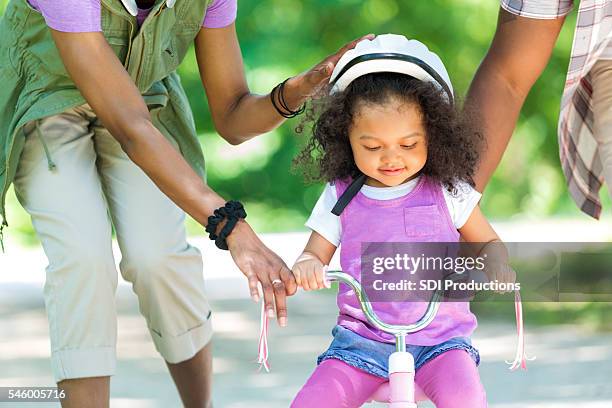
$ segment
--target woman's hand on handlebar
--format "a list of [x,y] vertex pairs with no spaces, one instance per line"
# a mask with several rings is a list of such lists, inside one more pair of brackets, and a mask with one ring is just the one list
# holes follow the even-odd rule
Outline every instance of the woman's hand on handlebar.
[[254,301],[259,301],[259,294],[258,283],[260,283],[263,290],[263,295],[267,316],[273,319],[275,308],[279,326],[286,326],[287,320],[287,314],[286,297],[294,294],[297,289],[296,281],[284,261],[275,253],[265,246],[246,221],[240,221],[226,240],[233,260],[245,276],[247,277],[251,296]]

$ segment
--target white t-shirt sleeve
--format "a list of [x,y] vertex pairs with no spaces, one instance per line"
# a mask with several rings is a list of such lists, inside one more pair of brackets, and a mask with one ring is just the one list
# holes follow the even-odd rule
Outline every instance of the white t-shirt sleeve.
[[323,236],[324,238],[337,247],[340,243],[341,231],[341,224],[340,217],[330,213],[337,201],[337,196],[335,187],[329,183],[327,183],[312,212],[305,225],[305,226]]
[[455,195],[451,193],[445,188],[443,188],[444,197],[448,208],[451,219],[455,228],[459,229],[463,227],[477,205],[482,195],[470,185],[466,183],[460,183],[456,186],[457,191]]

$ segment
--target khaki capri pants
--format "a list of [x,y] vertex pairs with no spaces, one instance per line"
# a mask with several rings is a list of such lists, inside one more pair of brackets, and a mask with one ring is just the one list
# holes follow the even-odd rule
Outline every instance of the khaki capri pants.
[[142,170],[133,163],[87,105],[82,105],[55,116],[29,123],[25,127],[26,139],[15,180],[15,191],[20,202],[29,214],[48,259],[44,297],[49,323],[53,373],[56,380],[113,375],[115,371],[117,329],[115,299],[118,278],[111,247],[112,219],[122,256],[120,270],[123,278],[130,282],[138,298],[140,311],[145,318],[156,348],[167,362],[176,363],[190,359],[210,341],[212,334],[210,306],[205,298],[201,253],[187,243],[183,211],[161,192]]

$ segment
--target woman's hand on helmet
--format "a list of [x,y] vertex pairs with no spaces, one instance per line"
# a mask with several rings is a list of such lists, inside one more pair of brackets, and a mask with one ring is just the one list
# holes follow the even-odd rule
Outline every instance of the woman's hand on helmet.
[[309,70],[289,79],[284,88],[284,96],[291,109],[297,109],[308,99],[316,96],[323,87],[326,86],[333,71],[340,58],[349,50],[354,48],[357,43],[365,39],[371,39],[375,38],[375,34],[369,34],[352,41],[346,44],[335,53],[329,56]]

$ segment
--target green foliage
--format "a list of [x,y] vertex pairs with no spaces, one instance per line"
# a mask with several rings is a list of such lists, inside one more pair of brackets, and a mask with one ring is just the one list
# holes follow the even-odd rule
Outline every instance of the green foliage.
[[[441,0],[413,2],[392,0],[296,1],[267,0],[240,3],[237,29],[247,67],[250,86],[256,92],[266,93],[278,81],[308,68],[350,40],[368,33],[401,33],[421,40],[442,57],[449,70],[458,95],[464,95],[481,60],[487,50],[495,30],[498,8],[495,2]],[[522,214],[541,216],[555,214],[578,215],[567,193],[559,164],[556,136],[556,125],[575,23],[575,10],[565,25],[550,63],[527,100],[515,135],[507,153],[492,181],[483,201],[484,212],[494,217],[506,217]],[[301,176],[287,171],[305,136],[294,136],[293,129],[298,122],[292,120],[272,134],[238,147],[218,146],[206,112],[196,72],[187,64],[182,72],[201,129],[205,130],[203,141],[209,160],[210,184],[224,195],[258,202],[278,215],[281,207],[305,218],[315,202],[321,186],[304,186]],[[228,160],[232,152],[247,148],[268,150],[268,155],[251,158],[246,154],[239,160]],[[289,229],[292,225],[273,226],[266,223],[267,229]],[[225,157],[210,154],[211,150],[227,152]],[[256,169],[247,169],[249,160],[256,160]]]
[[[547,325],[579,325],[583,328],[595,331],[612,331],[612,324],[609,318],[612,303],[606,302],[523,302],[523,310],[526,327],[541,327]],[[515,321],[514,305],[511,300],[512,296],[508,295],[509,301],[485,302],[472,302],[470,308],[481,320],[504,320],[510,322]]]
[[[274,85],[287,77],[307,69],[349,41],[368,33],[399,33],[421,40],[441,56],[449,70],[457,95],[464,95],[481,60],[487,51],[496,26],[498,3],[473,0],[440,0],[418,1],[383,0],[262,0],[240,2],[237,27],[249,83],[254,92],[267,93]],[[304,141],[292,131],[298,122],[293,119],[279,129],[239,146],[230,146],[215,133],[200,80],[193,51],[179,70],[193,109],[208,163],[208,181],[213,188],[227,198],[237,198],[246,202],[250,221],[258,231],[282,231],[300,229],[323,186],[305,186],[300,176],[289,171],[292,159]],[[514,137],[502,162],[490,183],[482,203],[485,213],[494,217],[563,215],[578,216],[579,212],[569,198],[559,164],[556,135],[556,125],[575,23],[575,9],[567,20],[548,66],[527,99]],[[525,314],[528,324],[584,323],[599,329],[612,329],[607,318],[610,304],[598,303],[567,304],[525,303]],[[28,218],[12,193],[8,196],[9,234],[26,244],[37,243]],[[474,304],[478,316],[513,319],[511,303],[489,303]],[[191,234],[203,234],[200,226],[191,220],[188,225]],[[0,15],[9,1],[0,0]],[[610,208],[607,197],[603,206]]]
[[[267,93],[278,82],[312,66],[347,42],[368,33],[399,33],[421,40],[441,56],[449,70],[457,95],[464,95],[479,64],[488,48],[496,26],[498,3],[473,0],[440,0],[418,1],[382,0],[262,0],[240,2],[236,24],[251,89],[258,93]],[[208,110],[193,51],[183,63],[179,71],[191,102],[208,163],[208,181],[213,188],[225,197],[241,199],[247,203],[251,220],[260,232],[299,229],[317,198],[322,186],[305,186],[300,175],[290,173],[291,162],[304,140],[292,131],[299,122],[293,119],[275,131],[239,146],[230,146],[216,134]],[[532,216],[560,215],[580,215],[568,196],[559,164],[556,136],[556,125],[575,23],[575,9],[567,20],[549,64],[526,101],[514,138],[484,197],[482,205],[485,213],[493,217],[508,217],[522,214]],[[16,216],[16,200],[11,198],[9,217],[27,221],[25,217]],[[192,222],[190,232],[201,232]],[[1,12],[8,0],[0,0]]]

